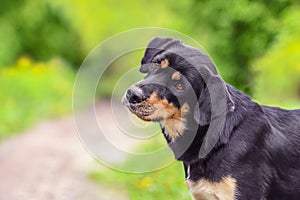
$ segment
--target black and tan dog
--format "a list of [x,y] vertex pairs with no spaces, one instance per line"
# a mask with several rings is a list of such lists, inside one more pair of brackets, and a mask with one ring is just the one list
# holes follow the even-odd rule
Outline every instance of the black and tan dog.
[[244,94],[224,82],[218,75],[213,63],[207,55],[194,48],[184,45],[181,41],[169,38],[155,38],[149,43],[142,61],[141,72],[147,74],[145,78],[128,89],[124,96],[123,100],[130,111],[145,121],[155,121],[160,123],[162,131],[177,160],[182,161],[184,166],[188,187],[195,200],[231,200],[236,199],[263,200],[267,199],[274,200],[300,200],[300,110],[294,110],[290,111],[277,108],[259,105]]

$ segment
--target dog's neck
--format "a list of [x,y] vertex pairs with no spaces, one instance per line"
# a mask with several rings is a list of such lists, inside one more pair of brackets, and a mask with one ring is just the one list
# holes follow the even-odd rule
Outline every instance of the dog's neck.
[[[170,147],[172,150],[177,160],[182,161],[187,165],[191,165],[201,160],[204,161],[210,158],[211,153],[209,153],[204,157],[200,158],[199,155],[200,151],[204,138],[210,125],[209,124],[202,126],[196,123],[191,114],[189,113],[186,117],[186,128],[182,134],[174,140],[170,140],[167,136],[168,135],[165,129],[162,129]],[[235,101],[235,109],[231,110],[228,106],[228,112],[225,120],[225,124],[216,143],[210,152],[215,152],[217,151],[229,142],[232,133],[234,129],[246,116],[238,114],[241,113],[246,113],[244,112],[236,112],[236,110],[243,110],[252,109],[248,106],[257,106],[257,104],[251,101],[251,99],[231,86],[229,86],[228,91],[233,94],[235,94],[230,101]],[[234,121],[236,123],[226,123],[230,121],[232,122]]]
[[[190,113],[185,116],[184,120],[182,120],[184,123],[181,128],[182,132],[174,138],[170,135],[170,129],[168,129],[168,126],[163,126],[161,122],[161,125],[162,131],[170,147],[174,154],[176,159],[180,161],[185,161],[194,160],[194,154],[195,152],[199,152],[203,138],[206,132],[206,127],[201,127],[197,124],[193,118],[193,117]],[[176,128],[175,126],[171,126],[172,128]]]

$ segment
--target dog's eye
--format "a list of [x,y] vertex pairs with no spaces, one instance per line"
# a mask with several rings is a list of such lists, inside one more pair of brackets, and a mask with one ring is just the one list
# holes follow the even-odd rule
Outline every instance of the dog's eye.
[[176,87],[178,90],[183,90],[184,88],[182,84],[177,84]]

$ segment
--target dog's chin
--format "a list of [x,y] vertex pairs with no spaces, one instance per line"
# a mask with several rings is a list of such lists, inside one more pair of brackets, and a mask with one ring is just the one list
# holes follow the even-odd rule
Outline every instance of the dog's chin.
[[129,110],[131,112],[141,119],[145,121],[154,121],[151,116],[155,111],[155,109],[152,105],[144,103],[144,102],[136,104],[131,104],[127,101],[128,102],[124,101],[124,102],[126,106]]

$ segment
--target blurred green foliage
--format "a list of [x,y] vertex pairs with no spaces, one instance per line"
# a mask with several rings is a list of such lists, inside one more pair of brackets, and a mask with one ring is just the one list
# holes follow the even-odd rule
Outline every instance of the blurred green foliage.
[[44,119],[46,117],[57,116],[71,111],[71,106],[72,90],[74,78],[74,74],[71,69],[66,66],[66,64],[58,60],[52,60],[46,63],[34,62],[27,57],[21,57],[15,64],[0,71],[0,101],[2,105],[0,111],[0,140],[4,137],[27,127],[38,120]]
[[299,1],[278,0],[270,1],[234,0],[225,1],[219,0],[212,1],[206,0],[201,1],[195,0],[190,1],[180,1],[176,4],[173,4],[173,8],[179,13],[186,17],[188,32],[203,34],[206,39],[206,46],[208,51],[217,65],[222,75],[225,80],[248,93],[251,93],[251,88],[253,85],[253,75],[251,69],[251,65],[254,59],[263,55],[273,42],[281,28],[280,20],[282,13],[297,4]]
[[[133,28],[154,26],[174,29],[187,34],[203,44],[215,62],[224,79],[238,88],[250,94],[254,84],[254,74],[251,67],[256,59],[262,57],[277,42],[277,38],[282,30],[282,15],[299,4],[299,1],[289,0],[275,0],[270,3],[266,1],[258,1],[244,0],[238,1],[230,0],[225,3],[220,0],[213,1],[181,0],[175,3],[170,0],[163,2],[157,0],[151,1],[126,1],[108,0],[98,1],[66,0],[62,1],[56,0],[46,0],[36,1],[32,0],[14,1],[3,0],[0,12],[0,36],[5,39],[0,45],[0,66],[10,63],[21,55],[28,55],[34,59],[44,61],[57,56],[62,57],[75,66],[79,66],[83,59],[83,54],[87,55],[96,45],[113,35]],[[113,89],[113,85],[124,72],[140,63],[137,56],[135,62],[128,58],[126,63],[134,63],[125,67],[112,64],[106,73],[103,82],[104,87],[99,90],[100,95],[109,97]]]
[[87,54],[100,43],[112,36],[121,32],[130,30],[131,29],[147,27],[157,27],[174,28],[178,26],[178,22],[181,17],[174,13],[170,9],[168,1],[164,2],[158,0],[146,1],[148,0],[132,1],[106,0],[94,0],[85,1],[79,0],[47,0],[51,3],[62,9],[71,20],[70,21],[79,33],[83,42],[84,48]]
[[0,36],[3,40],[0,44],[0,67],[11,64],[19,57],[26,54],[36,60],[42,61],[46,61],[54,57],[60,57],[64,59],[75,66],[79,66],[81,64],[83,57],[83,53],[81,41],[79,35],[76,31],[70,24],[62,11],[44,0],[38,1],[33,0],[19,1],[13,1],[6,0],[1,1],[0,18]]
[[288,107],[296,107],[298,101],[299,105],[300,91],[300,20],[300,7],[294,7],[285,13],[282,19],[282,24],[280,33],[276,42],[264,56],[256,61],[253,65],[254,70],[256,74],[254,81],[255,83],[253,88],[255,98],[262,103]]
[[[112,96],[113,92],[114,92],[117,97],[121,97],[126,89],[135,82],[141,80],[144,76],[145,74],[140,73],[139,70],[139,61],[143,55],[144,52],[140,50],[140,51],[131,52],[125,55],[118,58],[112,63],[108,66],[101,77],[100,82],[99,86],[98,84],[97,92],[99,96],[110,97]],[[134,71],[131,71],[131,77],[126,79],[122,79],[122,77],[122,76],[126,75],[127,71],[135,67]],[[122,80],[121,85],[123,86],[121,90],[116,90],[115,86],[118,86],[119,82],[121,78]]]

